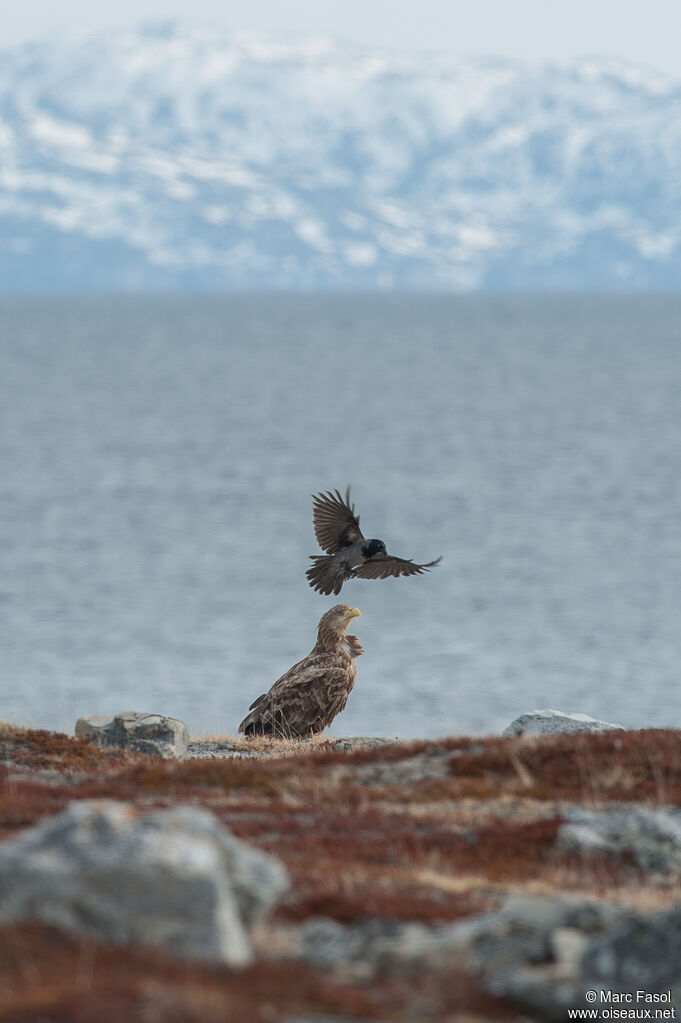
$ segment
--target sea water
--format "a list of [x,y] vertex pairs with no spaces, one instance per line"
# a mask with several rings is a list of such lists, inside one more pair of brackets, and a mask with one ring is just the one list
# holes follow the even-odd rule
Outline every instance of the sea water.
[[[681,297],[338,296],[302,296],[3,299],[0,303],[0,720],[70,730],[79,714],[127,710],[156,711],[183,718],[194,734],[234,732],[251,701],[312,647],[319,616],[338,599],[362,609],[353,629],[364,646],[355,689],[332,733],[412,736],[498,731],[523,710],[545,706],[595,715],[633,727],[681,724]],[[338,598],[320,596],[306,585],[307,556],[318,552],[312,528],[311,493],[350,484],[365,536],[383,538],[390,552],[424,562],[442,555],[442,563],[423,576],[383,581],[349,581]]]

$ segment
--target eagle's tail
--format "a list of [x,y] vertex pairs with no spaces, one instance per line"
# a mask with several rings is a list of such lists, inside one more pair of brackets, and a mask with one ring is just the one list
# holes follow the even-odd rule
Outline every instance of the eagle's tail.
[[242,721],[237,731],[249,738],[259,735],[275,735],[274,723],[266,717],[256,713],[250,715]]
[[313,563],[306,573],[310,586],[315,590],[324,594],[339,594],[345,580],[351,577],[352,573],[348,570],[332,555],[310,556]]
[[255,708],[239,725],[238,732],[244,734],[246,738],[253,738],[257,736],[270,736],[274,738],[299,738],[305,734],[310,734],[321,729],[311,727],[300,729],[297,725],[287,722],[281,711],[272,707],[272,705],[262,702],[266,698],[262,697],[255,703]]
[[249,709],[250,713],[247,716],[238,726],[238,732],[249,737],[256,735],[271,735],[273,732],[273,723],[266,700],[267,694],[263,694],[250,705]]

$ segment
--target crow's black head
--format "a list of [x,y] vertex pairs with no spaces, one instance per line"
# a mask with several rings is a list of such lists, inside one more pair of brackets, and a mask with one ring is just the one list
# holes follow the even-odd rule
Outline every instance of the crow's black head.
[[371,539],[362,550],[363,553],[368,559],[379,553],[384,554],[388,554],[384,542],[378,539]]

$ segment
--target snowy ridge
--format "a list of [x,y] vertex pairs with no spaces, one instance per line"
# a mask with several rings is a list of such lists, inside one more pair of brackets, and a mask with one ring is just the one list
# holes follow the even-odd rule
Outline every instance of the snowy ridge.
[[521,289],[677,287],[681,278],[681,82],[625,61],[595,57],[561,65],[537,66],[505,60],[470,58],[453,63],[432,55],[398,56],[328,39],[268,39],[169,22],[86,38],[36,43],[0,53],[0,289],[307,288]]

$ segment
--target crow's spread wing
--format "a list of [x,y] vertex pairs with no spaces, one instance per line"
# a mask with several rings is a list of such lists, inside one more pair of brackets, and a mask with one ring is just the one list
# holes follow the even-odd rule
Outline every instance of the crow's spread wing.
[[350,486],[348,486],[344,500],[338,490],[313,495],[313,520],[315,535],[320,546],[327,554],[333,554],[364,538],[359,528],[359,516],[355,515],[354,504],[350,505]]
[[422,573],[440,562],[441,558],[425,564],[417,564],[410,560],[378,553],[354,570],[356,577],[366,579],[380,579],[392,577],[409,576]]

